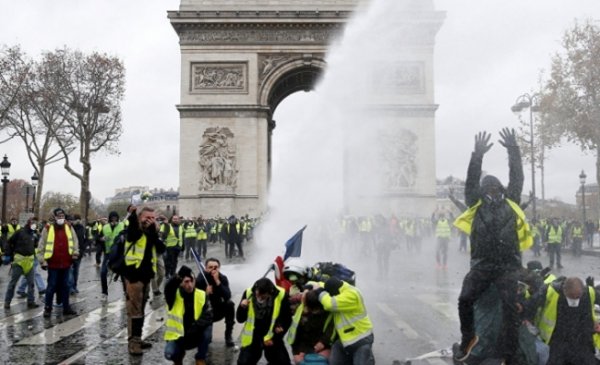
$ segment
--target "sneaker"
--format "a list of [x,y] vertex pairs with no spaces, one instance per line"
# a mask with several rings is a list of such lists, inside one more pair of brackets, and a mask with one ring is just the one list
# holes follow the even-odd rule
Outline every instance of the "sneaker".
[[454,354],[454,359],[461,362],[466,360],[469,356],[472,350],[478,342],[479,338],[475,335],[467,342],[462,341],[458,349]]
[[16,293],[19,298],[26,298],[27,296],[28,295],[24,292],[18,292]]
[[152,348],[153,344],[150,342],[142,340],[141,343],[141,348],[144,349],[148,349]]
[[34,302],[28,302],[27,305],[27,307],[31,309],[32,308],[38,308],[40,305],[38,303]]

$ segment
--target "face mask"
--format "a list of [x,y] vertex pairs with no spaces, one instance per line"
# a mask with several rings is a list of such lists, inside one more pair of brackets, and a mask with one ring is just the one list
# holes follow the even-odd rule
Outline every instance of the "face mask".
[[31,230],[36,230],[37,226],[37,224],[33,223],[35,224],[31,224],[30,227]]
[[566,297],[567,301],[569,307],[578,307],[579,305],[580,299],[573,299]]
[[59,219],[57,219],[56,222],[57,225],[63,225],[65,221],[65,219],[63,218]]
[[263,298],[261,299],[257,297],[256,300],[258,304],[263,304],[267,302],[267,298]]

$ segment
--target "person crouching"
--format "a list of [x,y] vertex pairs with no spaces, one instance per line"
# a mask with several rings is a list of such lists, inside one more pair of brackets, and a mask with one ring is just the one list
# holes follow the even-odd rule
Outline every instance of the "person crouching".
[[186,350],[197,348],[195,357],[196,365],[205,365],[209,345],[212,339],[212,311],[205,292],[195,288],[195,277],[191,269],[186,266],[182,266],[177,273],[167,282],[164,293],[168,312],[164,339],[166,340],[165,353],[165,358],[176,364],[182,364]]

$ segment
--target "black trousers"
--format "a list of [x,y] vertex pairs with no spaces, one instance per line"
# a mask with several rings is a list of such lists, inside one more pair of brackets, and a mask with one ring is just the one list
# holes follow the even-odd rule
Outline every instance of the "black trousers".
[[235,321],[235,304],[230,299],[229,301],[220,305],[213,306],[213,323],[225,319],[226,328],[225,332],[225,336],[231,336],[233,328]]
[[501,333],[500,332],[498,351],[507,359],[512,359],[516,351],[518,344],[518,331],[520,324],[519,316],[517,310],[517,292],[518,288],[516,271],[495,270],[491,271],[471,269],[464,279],[462,289],[459,298],[459,314],[462,338],[462,341],[468,341],[475,335],[474,324],[474,304],[490,286],[493,282],[497,289],[502,301],[502,313],[503,317]]
[[169,278],[175,275],[177,269],[178,257],[180,250],[179,246],[175,246],[173,247],[167,247],[164,260],[165,262],[165,277]]
[[241,347],[237,363],[239,365],[256,365],[261,358],[263,351],[268,364],[273,365],[286,365],[291,363],[289,355],[285,346],[281,335],[277,335],[273,337],[273,346],[264,346],[263,340],[263,336],[258,336],[255,332],[253,341],[249,346]]

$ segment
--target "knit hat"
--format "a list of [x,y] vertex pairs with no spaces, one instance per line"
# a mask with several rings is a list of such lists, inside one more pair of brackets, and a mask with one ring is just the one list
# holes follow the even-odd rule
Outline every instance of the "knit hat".
[[188,277],[193,279],[194,277],[194,275],[192,269],[184,265],[179,269],[179,270],[177,274],[179,277],[183,279],[183,278]]
[[117,212],[115,211],[111,211],[108,216],[108,220],[109,222],[113,219],[111,218],[116,218],[117,222],[119,220],[119,216]]
[[53,210],[53,214],[55,217],[60,214],[66,215],[65,211],[62,208],[58,207]]

